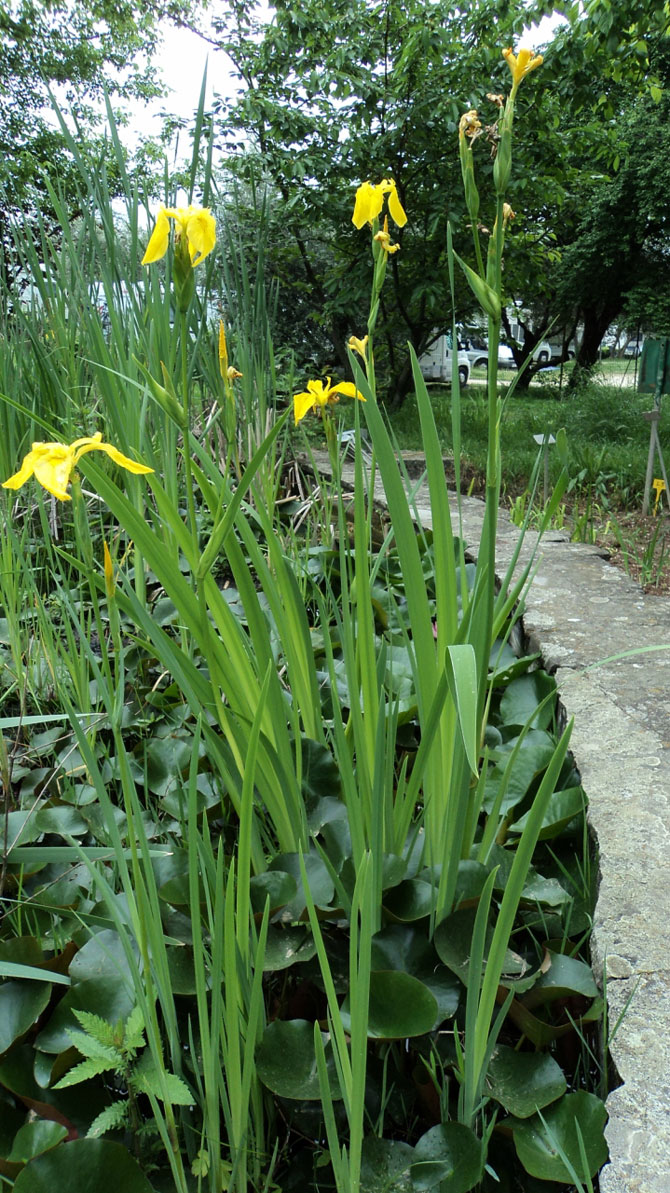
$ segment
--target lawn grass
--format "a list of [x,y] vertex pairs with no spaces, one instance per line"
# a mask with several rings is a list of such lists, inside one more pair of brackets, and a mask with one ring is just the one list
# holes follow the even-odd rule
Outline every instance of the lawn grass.
[[[649,443],[649,427],[642,414],[652,406],[652,399],[629,387],[591,383],[570,397],[564,388],[561,395],[554,375],[546,384],[534,383],[528,391],[516,391],[505,403],[502,420],[503,490],[506,497],[516,497],[525,490],[539,449],[532,436],[548,432],[554,435],[564,427],[568,446],[568,469],[575,497],[591,486],[600,500],[616,509],[629,509],[641,504]],[[484,476],[487,428],[484,384],[476,372],[464,393],[462,404],[462,441],[468,475]],[[399,411],[391,412],[391,426],[401,449],[419,450],[420,436],[415,400],[411,395]],[[430,389],[435,415],[446,453],[451,447],[451,395],[448,387],[435,386]],[[663,409],[659,431],[662,443],[670,432],[670,409]],[[549,478],[555,480],[561,470],[557,453],[550,453]],[[503,373],[503,386],[509,382]]]

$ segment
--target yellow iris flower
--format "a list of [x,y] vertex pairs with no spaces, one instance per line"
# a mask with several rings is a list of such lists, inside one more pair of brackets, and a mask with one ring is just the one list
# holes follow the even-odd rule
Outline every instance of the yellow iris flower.
[[384,202],[384,197],[388,194],[388,210],[392,218],[398,227],[403,227],[408,220],[399,198],[395,182],[385,179],[376,186],[367,181],[359,186],[356,193],[355,206],[352,221],[357,229],[361,229],[366,222],[372,224],[373,220],[380,215]]
[[331,378],[327,377],[325,385],[321,380],[307,381],[307,391],[299,393],[294,395],[294,416],[296,425],[312,409],[323,408],[338,401],[340,394],[365,401],[363,395],[358,391],[353,383],[344,382],[331,386]]
[[525,48],[520,49],[518,55],[514,54],[511,48],[502,50],[503,56],[506,60],[512,75],[513,85],[514,90],[518,87],[523,78],[533,70],[540,66],[543,61],[542,55],[537,55],[531,49]]
[[171,208],[160,207],[156,219],[156,223],[142,261],[143,265],[154,263],[165,255],[169,242],[170,220],[175,220],[177,240],[185,236],[192,266],[200,264],[216,245],[216,229],[215,220],[208,208],[200,208],[190,205],[189,207]]
[[144,474],[154,472],[151,468],[131,460],[110,444],[101,443],[102,436],[99,432],[92,437],[80,438],[71,444],[34,442],[31,451],[26,455],[18,472],[2,483],[2,488],[15,490],[20,488],[34,475],[38,481],[48,492],[61,501],[71,501],[67,488],[71,478],[71,474],[82,455],[88,452],[97,450],[105,452],[116,464],[135,474]]

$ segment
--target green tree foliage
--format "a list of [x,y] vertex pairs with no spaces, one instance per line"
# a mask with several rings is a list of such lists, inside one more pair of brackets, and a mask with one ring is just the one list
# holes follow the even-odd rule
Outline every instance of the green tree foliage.
[[595,362],[602,337],[609,324],[623,315],[628,324],[661,334],[670,333],[670,225],[666,201],[670,188],[670,97],[665,89],[670,79],[670,47],[662,43],[653,48],[652,62],[663,87],[662,93],[624,94],[616,118],[618,146],[616,168],[608,176],[582,180],[579,206],[580,212],[573,238],[563,256],[558,276],[558,300],[562,309],[577,308],[585,327],[578,361],[586,369]]
[[105,138],[99,132],[104,90],[122,104],[129,99],[147,99],[161,92],[150,59],[156,47],[162,20],[180,20],[187,12],[189,0],[157,0],[138,6],[124,0],[0,0],[0,241],[5,247],[9,241],[8,222],[16,217],[27,218],[38,208],[48,221],[50,208],[50,187],[72,195],[76,172],[51,105],[51,94],[75,117],[81,150],[107,161]]
[[[477,106],[485,123],[493,126],[497,110],[485,95],[508,90],[509,74],[499,51],[516,41],[528,23],[555,9],[541,2],[520,10],[505,0],[476,0],[466,10],[423,0],[385,0],[372,4],[359,0],[281,0],[271,23],[260,23],[246,1],[212,10],[213,40],[226,49],[237,70],[241,88],[235,100],[220,98],[215,106],[217,138],[242,174],[252,158],[269,182],[277,221],[276,268],[311,308],[303,337],[326,330],[333,345],[331,364],[344,364],[346,336],[361,332],[370,268],[366,239],[350,225],[355,186],[364,179],[395,178],[410,221],[397,237],[402,249],[391,261],[391,286],[385,300],[381,327],[386,369],[398,401],[408,385],[406,341],[421,352],[450,321],[445,247],[447,218],[465,245],[468,241],[456,147],[457,119],[467,107]],[[635,22],[623,0],[564,6],[565,24],[553,39],[543,70],[520,97],[518,163],[509,194],[518,216],[509,243],[505,277],[508,300],[517,299],[536,313],[535,339],[541,338],[556,314],[558,267],[579,226],[585,186],[591,178],[606,179],[616,169],[617,118],[622,88],[649,87],[649,45],[666,31],[666,4],[653,0],[636,7]],[[478,165],[485,194],[494,150],[495,131],[478,145]],[[461,286],[457,295],[458,317],[469,315],[469,297]],[[521,358],[534,347],[530,328]],[[492,214],[482,210],[480,218],[486,226]]]

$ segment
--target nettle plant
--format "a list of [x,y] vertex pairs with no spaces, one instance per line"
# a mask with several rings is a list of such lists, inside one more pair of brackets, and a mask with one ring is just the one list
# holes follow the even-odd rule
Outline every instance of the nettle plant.
[[142,1008],[135,1007],[125,1022],[119,1020],[115,1025],[90,1012],[73,1009],[73,1013],[81,1027],[80,1031],[66,1030],[74,1048],[86,1058],[71,1068],[52,1088],[59,1090],[82,1083],[102,1074],[112,1075],[115,1084],[126,1096],[110,1104],[93,1120],[87,1132],[87,1138],[99,1137],[112,1130],[126,1128],[133,1134],[143,1128],[144,1121],[138,1106],[139,1095],[151,1095],[163,1101],[168,1100],[175,1105],[190,1105],[194,1098],[185,1083],[172,1074],[165,1073],[162,1080],[156,1071],[150,1052],[146,1050]]
[[[0,1097],[7,1108],[0,1136],[0,1175],[19,1193],[63,1193],[77,1182],[105,1193],[335,1190],[339,1193],[458,1193],[565,1185],[588,1191],[606,1158],[604,1102],[589,1089],[603,1004],[584,952],[590,925],[591,880],[582,791],[552,680],[524,645],[519,606],[534,563],[517,570],[522,542],[500,582],[495,573],[502,409],[496,373],[514,110],[519,84],[542,61],[530,52],[505,52],[513,80],[509,97],[498,97],[493,228],[484,254],[473,156],[482,128],[474,109],[459,124],[460,156],[474,241],[472,266],[448,249],[452,279],[459,265],[489,321],[488,458],[483,529],[475,562],[453,528],[441,446],[416,356],[412,363],[425,452],[431,529],[422,526],[377,398],[373,343],[385,274],[408,219],[393,180],[361,185],[353,220],[370,238],[374,269],[368,328],[350,343],[353,381],[307,381],[293,399],[294,430],[315,408],[329,444],[332,476],[322,478],[323,509],[303,539],[272,498],[290,411],[275,413],[268,433],[247,434],[220,338],[211,390],[194,390],[193,271],[216,251],[212,218],[167,202],[147,255],[147,272],[173,264],[178,305],[177,349],[152,373],[151,339],[132,386],[125,375],[138,351],[100,373],[124,455],[121,488],[98,461],[39,424],[68,459],[61,495],[76,463],[95,490],[100,527],[88,519],[91,497],[75,477],[68,543],[56,551],[45,534],[48,595],[10,518],[0,528],[7,614],[0,641],[17,693],[5,725],[16,737],[2,764],[5,801],[5,915],[0,958]],[[355,397],[354,493],[342,487],[333,400]],[[453,440],[460,503],[459,382],[456,363],[452,384]],[[376,479],[383,484],[389,518],[377,524],[372,499]],[[131,453],[147,462],[142,477],[124,474]],[[543,513],[549,525],[566,486],[563,479]],[[244,366],[245,383],[266,384],[266,372]],[[362,425],[371,443],[371,463],[362,458]],[[26,742],[23,730],[39,722],[40,735]]]

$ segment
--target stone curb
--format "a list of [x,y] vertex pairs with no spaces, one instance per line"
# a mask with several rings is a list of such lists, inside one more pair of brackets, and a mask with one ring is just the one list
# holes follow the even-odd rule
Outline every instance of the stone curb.
[[[635,583],[611,565],[597,548],[569,542],[563,534],[549,534],[540,543],[538,568],[526,598],[523,623],[532,650],[540,651],[546,668],[555,674],[565,713],[574,719],[571,747],[589,800],[589,822],[598,843],[600,881],[591,942],[594,972],[601,985],[605,975],[608,1009],[611,1060],[622,1083],[607,1098],[610,1161],[600,1176],[600,1193],[670,1193],[670,967],[668,929],[670,922],[670,770],[670,650],[645,653],[606,662],[612,655],[670,644],[670,601],[665,597],[645,596]],[[519,530],[501,510],[497,554],[498,569],[504,573],[518,541]],[[484,507],[479,500],[463,499],[463,534],[471,545],[479,543]],[[536,534],[528,534],[520,562],[526,561],[538,542]],[[428,525],[429,508],[418,511]]]

